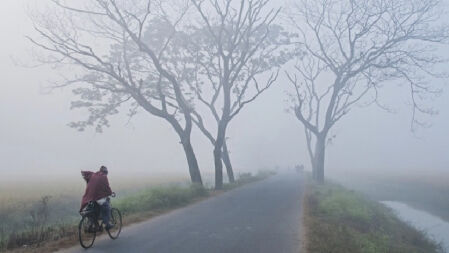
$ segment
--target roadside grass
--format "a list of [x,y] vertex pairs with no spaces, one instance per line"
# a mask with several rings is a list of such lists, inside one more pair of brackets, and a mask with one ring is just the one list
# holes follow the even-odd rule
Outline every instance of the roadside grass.
[[[38,202],[31,206],[32,211],[27,214],[22,212],[18,215],[28,215],[23,217],[27,222],[21,224],[17,223],[9,224],[7,229],[3,224],[4,221],[0,215],[0,252],[8,251],[21,252],[50,252],[64,247],[74,245],[77,241],[77,228],[80,217],[79,214],[67,214],[67,217],[61,218],[59,222],[50,222],[52,213],[50,209],[51,202],[49,197],[45,196]],[[113,200],[112,205],[121,211],[124,225],[128,225],[133,223],[142,221],[180,207],[182,207],[203,199],[214,196],[224,191],[230,190],[248,183],[264,179],[273,174],[272,172],[260,172],[255,175],[248,173],[241,174],[235,182],[231,184],[225,184],[223,191],[215,191],[211,189],[207,189],[199,185],[177,185],[159,186],[146,189]],[[17,215],[13,213],[13,209],[10,209],[10,215]],[[7,215],[3,218],[8,219]]]
[[389,173],[377,173],[371,172],[369,176],[359,172],[350,172],[350,177],[348,172],[342,172],[331,174],[332,179],[348,188],[361,192],[371,198],[380,201],[397,201],[405,203],[415,208],[428,212],[449,222],[449,172],[429,173],[424,170],[420,173],[416,172],[399,173],[395,174]]
[[200,185],[194,185],[196,184],[185,187],[176,186],[168,187],[159,187],[145,190],[134,195],[113,202],[115,208],[121,209],[122,214],[125,215],[143,212],[150,210],[155,211],[159,211],[183,206],[198,198],[209,196],[209,191],[204,188]]
[[341,186],[330,183],[319,185],[308,183],[304,202],[305,206],[304,221],[306,229],[306,248],[308,253],[398,253],[433,253],[443,252],[439,245],[428,239],[424,233],[416,230],[396,217],[392,210],[377,202],[368,199],[359,193],[346,189]]
[[239,174],[238,179],[234,183],[230,183],[224,184],[223,190],[230,190],[249,183],[254,182],[261,180],[262,180],[276,174],[276,172],[268,170],[260,170],[254,175],[251,173],[243,173]]

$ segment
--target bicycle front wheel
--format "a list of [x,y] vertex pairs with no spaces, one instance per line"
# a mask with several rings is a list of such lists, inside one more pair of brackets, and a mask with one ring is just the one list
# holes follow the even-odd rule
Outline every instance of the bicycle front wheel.
[[122,218],[121,214],[119,210],[115,208],[112,208],[111,211],[111,217],[110,221],[112,226],[113,224],[113,227],[107,231],[110,238],[114,240],[118,238],[121,231],[122,225]]
[[79,241],[81,246],[86,249],[92,247],[96,237],[96,227],[95,223],[91,217],[89,216],[83,216],[79,224],[78,232],[79,236]]

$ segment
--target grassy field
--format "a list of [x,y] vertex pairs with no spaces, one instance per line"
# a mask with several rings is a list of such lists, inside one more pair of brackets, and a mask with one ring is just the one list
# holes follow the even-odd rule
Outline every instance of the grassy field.
[[[80,203],[85,187],[85,183],[80,176],[75,178],[66,177],[66,178],[37,179],[28,181],[24,180],[20,181],[15,180],[3,181],[0,184],[0,251],[10,248],[15,248],[19,246],[34,244],[38,244],[39,242],[57,238],[74,233],[71,229],[72,225],[78,221],[80,217],[78,213]],[[117,202],[119,203],[129,197],[145,190],[163,187],[172,188],[188,186],[188,178],[175,175],[165,174],[159,175],[145,176],[133,178],[128,177],[110,177],[110,182],[112,187],[118,194]]]
[[[11,200],[15,201],[2,202],[0,213],[0,252],[15,249],[22,249],[26,250],[33,249],[38,252],[46,252],[57,249],[63,245],[71,245],[77,242],[77,224],[80,218],[78,212],[80,200],[80,195],[63,190],[73,186],[67,186],[61,187],[61,192],[57,194],[40,196],[36,193],[25,195],[23,191],[17,198],[3,197],[2,201]],[[183,180],[176,182],[171,178],[161,182],[153,182],[151,187],[140,188],[136,183],[137,189],[130,186],[122,188],[118,187],[124,194],[113,200],[112,205],[120,209],[124,217],[124,224],[128,224],[146,219],[178,207],[184,206],[197,200],[202,199],[217,192],[195,185],[191,185]],[[224,190],[228,190],[250,182],[256,181],[267,177],[272,173],[266,172],[261,172],[255,175],[249,173],[241,174],[236,182],[232,184],[226,184]]]
[[321,186],[308,184],[305,200],[305,217],[304,222],[306,229],[306,247],[309,253],[321,253],[325,252],[340,253],[431,253],[442,252],[438,245],[427,239],[425,235],[399,220],[390,209],[355,192],[334,184],[327,183]]

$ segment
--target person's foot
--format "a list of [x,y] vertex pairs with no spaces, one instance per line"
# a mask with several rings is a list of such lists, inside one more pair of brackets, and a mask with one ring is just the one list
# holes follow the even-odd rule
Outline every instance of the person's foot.
[[112,224],[107,224],[105,228],[107,230],[109,230],[113,228],[115,226]]

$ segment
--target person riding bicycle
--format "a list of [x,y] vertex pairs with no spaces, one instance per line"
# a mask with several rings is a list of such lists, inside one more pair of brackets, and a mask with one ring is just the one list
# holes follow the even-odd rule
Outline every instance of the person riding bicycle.
[[86,207],[89,202],[95,201],[99,204],[104,225],[105,223],[107,231],[114,226],[110,224],[111,207],[109,201],[109,196],[114,195],[109,185],[109,182],[107,177],[108,171],[107,167],[101,166],[98,172],[85,171],[81,171],[81,174],[87,184],[84,196],[82,198],[80,212]]

